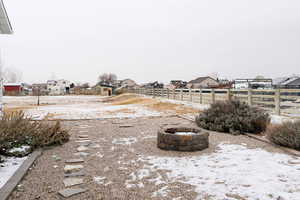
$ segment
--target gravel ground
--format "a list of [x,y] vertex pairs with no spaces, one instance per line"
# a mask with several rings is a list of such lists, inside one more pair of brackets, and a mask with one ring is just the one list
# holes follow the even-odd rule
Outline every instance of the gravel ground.
[[[165,184],[154,184],[148,181],[146,181],[156,177],[156,174],[150,174],[141,181],[134,183],[134,178],[131,177],[131,173],[137,171],[143,167],[145,161],[138,158],[149,156],[158,156],[162,157],[166,156],[170,157],[174,156],[181,157],[210,154],[216,151],[216,146],[224,141],[233,144],[246,144],[248,148],[262,148],[271,152],[277,152],[284,153],[272,146],[244,136],[233,136],[226,134],[210,132],[210,147],[204,151],[191,153],[184,152],[162,151],[156,147],[156,135],[159,127],[166,124],[182,124],[191,125],[191,122],[177,117],[152,118],[143,118],[116,120],[64,121],[63,125],[70,130],[71,136],[71,140],[62,146],[58,146],[44,151],[43,155],[37,160],[32,168],[9,199],[12,200],[18,199],[27,200],[39,199],[46,200],[54,200],[63,199],[57,193],[59,190],[64,189],[63,181],[64,175],[63,169],[65,165],[64,161],[68,159],[77,158],[74,154],[78,146],[77,139],[79,135],[88,135],[94,145],[89,147],[89,156],[85,157],[84,170],[86,173],[84,186],[88,188],[87,192],[69,198],[67,199],[74,200],[127,199],[169,199],[195,199],[197,194],[194,190],[194,186],[178,182],[168,184],[169,193],[166,197],[152,195],[156,192],[163,188]],[[157,172],[161,175],[162,179],[167,179],[166,175],[167,171],[161,170]],[[120,128],[120,125],[132,125],[132,127]],[[61,160],[54,159],[53,155],[60,156]],[[133,187],[129,187],[128,180]]]

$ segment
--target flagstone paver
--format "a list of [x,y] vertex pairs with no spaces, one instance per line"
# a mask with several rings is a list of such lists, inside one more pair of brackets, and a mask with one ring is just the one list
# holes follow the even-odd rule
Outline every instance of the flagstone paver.
[[82,184],[84,183],[83,180],[83,178],[79,178],[70,177],[66,178],[63,180],[63,182],[65,186],[65,187],[69,187]]
[[74,188],[72,189],[68,189],[60,190],[59,193],[60,195],[66,198],[68,198],[77,194],[79,194],[87,191],[87,189],[79,188],[74,189]]
[[82,163],[85,161],[81,158],[77,158],[79,159],[70,159],[65,161],[65,163]]

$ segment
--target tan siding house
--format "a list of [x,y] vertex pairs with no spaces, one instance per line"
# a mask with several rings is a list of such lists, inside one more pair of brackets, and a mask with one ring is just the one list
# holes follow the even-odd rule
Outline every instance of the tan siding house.
[[192,89],[207,88],[214,88],[218,86],[219,85],[218,81],[208,76],[206,77],[200,77],[189,82],[188,81],[187,87]]

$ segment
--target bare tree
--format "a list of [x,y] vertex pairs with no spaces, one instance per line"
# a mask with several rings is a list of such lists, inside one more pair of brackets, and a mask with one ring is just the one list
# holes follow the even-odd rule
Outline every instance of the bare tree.
[[98,78],[98,84],[106,84],[111,85],[117,80],[117,76],[115,74],[111,73],[105,73],[101,74]]
[[21,81],[22,79],[22,72],[16,68],[12,67],[8,68],[5,68],[2,73],[2,77],[4,82],[7,83],[16,83]]

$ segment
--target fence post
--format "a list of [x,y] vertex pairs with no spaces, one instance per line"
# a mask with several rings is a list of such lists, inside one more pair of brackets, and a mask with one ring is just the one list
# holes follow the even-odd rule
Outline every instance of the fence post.
[[170,96],[170,92],[168,87],[167,89],[167,97],[169,100]]
[[251,106],[253,105],[252,98],[252,89],[250,88],[248,88],[248,105]]
[[215,103],[215,90],[213,89],[211,89],[211,93],[212,103]]
[[182,102],[184,98],[183,97],[183,90],[182,88],[180,92],[181,94],[181,100]]
[[175,101],[176,97],[176,91],[177,90],[173,89],[173,98]]
[[200,104],[204,103],[203,102],[202,97],[202,91],[201,87],[199,93],[200,97],[199,95],[200,99]]
[[231,96],[232,98],[231,93],[230,87],[227,91],[227,100],[230,101],[231,101]]
[[279,115],[281,114],[280,105],[280,100],[281,102],[280,97],[280,89],[276,89],[275,94],[275,100],[274,98],[275,104],[275,112],[278,116]]
[[192,91],[193,90],[189,89],[189,94],[190,100],[192,103],[193,100]]

